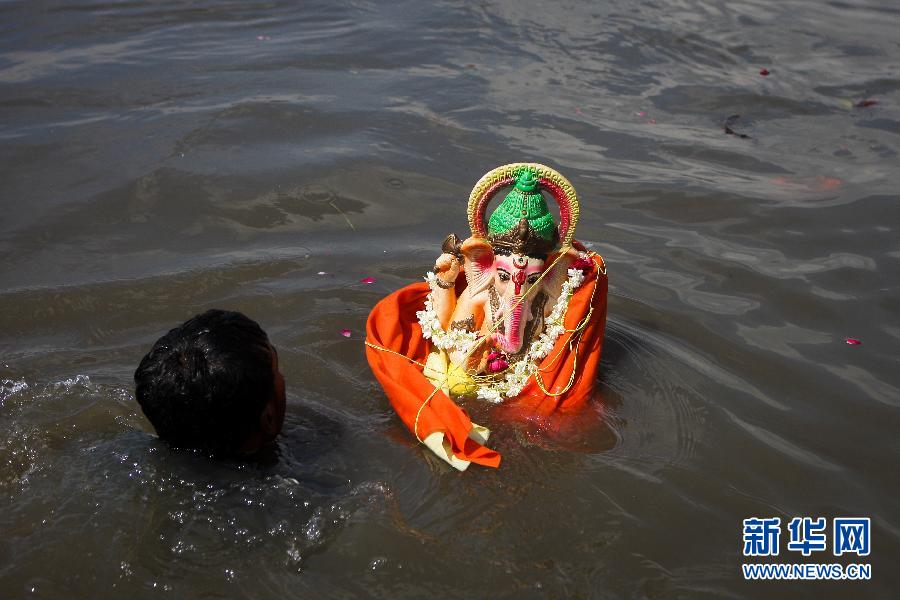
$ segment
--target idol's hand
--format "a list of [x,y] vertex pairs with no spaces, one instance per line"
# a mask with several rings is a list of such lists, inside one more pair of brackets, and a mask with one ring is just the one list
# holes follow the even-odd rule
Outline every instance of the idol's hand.
[[445,289],[453,287],[460,270],[460,263],[455,255],[448,253],[444,253],[440,255],[435,264],[435,273]]

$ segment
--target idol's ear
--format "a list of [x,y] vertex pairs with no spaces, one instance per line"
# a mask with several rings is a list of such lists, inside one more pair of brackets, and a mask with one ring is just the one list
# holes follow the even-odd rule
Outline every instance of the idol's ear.
[[550,271],[545,274],[543,280],[544,288],[553,298],[558,297],[563,284],[568,280],[568,270],[578,257],[578,251],[571,247],[570,248],[560,256],[561,252],[555,252],[549,255],[546,262]]
[[482,238],[471,237],[462,243],[460,250],[464,257],[464,267],[470,295],[474,295],[486,289],[492,280],[493,274],[493,265],[495,258],[493,250],[488,241]]

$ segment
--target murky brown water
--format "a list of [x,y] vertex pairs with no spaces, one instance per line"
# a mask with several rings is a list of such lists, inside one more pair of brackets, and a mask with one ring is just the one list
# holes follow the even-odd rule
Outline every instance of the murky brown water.
[[[640,3],[447,3],[141,2],[91,3],[74,1],[0,4],[0,202],[0,597],[82,597],[498,597],[890,597],[897,593],[900,552],[898,461],[900,265],[897,149],[900,145],[900,11],[894,2],[727,2],[676,0]],[[611,277],[610,318],[597,409],[607,412],[606,425],[561,447],[511,425],[497,428],[491,444],[505,455],[501,470],[474,468],[461,475],[430,458],[395,417],[363,358],[362,331],[369,309],[385,294],[422,276],[448,232],[466,234],[465,201],[474,181],[495,165],[522,159],[552,164],[572,180],[584,202],[578,236],[606,257]],[[156,441],[132,397],[132,373],[141,356],[164,330],[211,306],[240,310],[259,320],[279,348],[290,410],[277,453],[263,464],[237,465],[173,451]],[[871,516],[873,580],[853,583],[746,583],[740,575],[742,518]]]

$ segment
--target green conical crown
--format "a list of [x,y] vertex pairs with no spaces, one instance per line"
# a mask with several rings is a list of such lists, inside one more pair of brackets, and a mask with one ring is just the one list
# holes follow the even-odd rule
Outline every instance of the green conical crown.
[[488,234],[502,234],[517,226],[521,218],[526,218],[534,231],[541,237],[547,240],[552,240],[556,224],[539,189],[539,182],[534,173],[531,169],[525,169],[518,177],[514,187],[491,215],[488,222]]

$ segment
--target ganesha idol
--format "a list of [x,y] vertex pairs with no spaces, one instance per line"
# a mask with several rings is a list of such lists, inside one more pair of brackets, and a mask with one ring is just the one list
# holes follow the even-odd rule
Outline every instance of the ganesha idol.
[[[514,163],[491,170],[477,182],[468,201],[468,219],[472,235],[462,242],[453,233],[446,238],[433,269],[422,283],[406,286],[376,304],[367,323],[367,359],[398,415],[419,441],[452,466],[463,471],[471,463],[499,467],[500,454],[486,446],[490,430],[472,422],[457,402],[470,398],[515,407],[518,415],[541,417],[578,412],[590,397],[594,386],[606,324],[607,282],[603,259],[573,239],[580,208],[575,191],[568,179],[547,166],[531,163]],[[508,190],[504,198],[485,220],[488,204],[502,190]],[[560,219],[557,225],[544,193],[558,202]]]

